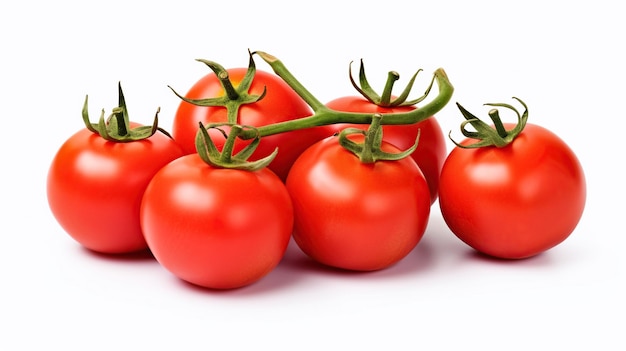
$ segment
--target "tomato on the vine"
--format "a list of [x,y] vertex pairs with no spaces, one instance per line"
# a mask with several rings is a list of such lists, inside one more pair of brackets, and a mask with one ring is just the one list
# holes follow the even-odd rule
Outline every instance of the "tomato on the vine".
[[[140,215],[142,228],[149,247],[158,262],[167,270],[182,280],[203,287],[215,289],[232,289],[252,284],[266,275],[277,266],[284,254],[290,239],[293,226],[293,212],[291,200],[284,184],[276,174],[265,167],[266,163],[245,162],[245,166],[251,164],[251,169],[225,168],[203,152],[186,155],[166,165],[153,177],[144,194]],[[223,152],[231,153],[234,145],[227,140]]]
[[57,221],[70,236],[86,248],[97,252],[111,254],[128,253],[148,249],[140,227],[139,218],[139,209],[143,193],[151,178],[162,166],[183,155],[183,151],[173,139],[158,129],[156,116],[154,126],[142,126],[138,123],[129,121],[122,91],[120,86],[120,105],[106,122],[103,115],[98,124],[90,124],[87,112],[87,98],[83,110],[83,117],[86,127],[68,138],[59,149],[51,163],[47,178],[47,197],[50,209]]
[[[447,155],[445,138],[437,119],[433,116],[418,123],[407,125],[383,125],[384,140],[401,149],[407,149],[413,144],[419,131],[420,135],[420,141],[418,147],[411,155],[424,174],[429,186],[431,205],[437,199],[440,170]],[[406,101],[406,96],[394,97],[389,95],[394,81],[398,79],[396,72],[390,72],[389,79],[385,92],[380,96],[374,93],[366,82],[362,62],[361,65],[360,76],[363,87],[358,87],[352,79],[353,85],[361,92],[361,96],[343,96],[327,102],[326,106],[337,111],[387,114],[408,112],[416,108],[415,104],[420,100]],[[369,125],[356,125],[336,124],[329,127],[336,132],[347,127],[355,127],[367,129]]]
[[[344,148],[343,143],[361,143],[368,138],[358,133],[329,137],[311,146],[295,162],[285,184],[293,200],[295,221],[293,237],[300,249],[315,261],[330,266],[349,270],[366,271],[378,270],[391,266],[409,254],[421,239],[427,226],[430,210],[430,199],[428,186],[422,172],[413,159],[406,153],[402,159],[364,162],[354,153]],[[379,151],[391,154],[400,153],[399,149],[387,142],[380,140]]]
[[[441,168],[446,157],[446,146],[441,127],[435,117],[431,117],[423,121],[409,125],[383,125],[385,140],[400,149],[408,148],[414,141],[419,130],[420,132],[420,142],[417,149],[410,155],[416,162],[424,174],[428,183],[431,205],[437,199],[439,178]],[[399,107],[391,108],[378,106],[361,97],[355,96],[348,96],[335,99],[325,104],[330,108],[341,111],[350,112],[391,113],[399,113],[408,111],[415,107]],[[338,129],[337,131],[348,126],[343,124],[336,124],[332,126]],[[368,125],[348,125],[351,127],[358,127],[366,129]]]
[[[494,123],[492,128],[458,105],[466,119],[462,128],[463,134],[467,136],[447,157],[441,173],[439,202],[443,218],[453,233],[472,248],[487,255],[508,259],[520,259],[534,256],[559,244],[572,234],[582,215],[586,199],[586,185],[583,170],[577,157],[565,142],[552,132],[538,125],[526,123],[528,115],[527,109],[521,116],[512,106],[504,104],[487,104],[511,108],[518,114],[518,124],[502,123],[495,108],[489,113]],[[475,127],[475,132],[465,130],[464,126],[468,123]]]
[[[310,116],[313,112],[303,99],[277,75],[256,69],[251,54],[249,67],[225,69],[213,61],[199,60],[214,70],[197,81],[184,96],[178,95],[182,100],[179,105],[173,124],[172,135],[182,146],[186,153],[196,153],[195,140],[199,121],[206,124],[228,122],[233,124],[246,125],[257,127]],[[254,160],[262,158],[273,152],[277,146],[280,152],[269,166],[281,179],[285,180],[290,167],[300,153],[313,143],[330,134],[323,126],[287,132],[264,137],[250,159]],[[219,131],[209,130],[211,137],[219,149],[226,139]],[[248,143],[240,139],[235,147],[235,151],[242,149]]]

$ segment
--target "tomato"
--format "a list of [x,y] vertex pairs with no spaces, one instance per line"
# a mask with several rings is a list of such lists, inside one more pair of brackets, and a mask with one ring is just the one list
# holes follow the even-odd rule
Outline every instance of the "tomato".
[[[410,156],[396,161],[377,161],[373,163],[362,163],[356,155],[343,148],[338,142],[338,137],[332,136],[311,146],[296,160],[286,181],[287,188],[292,198],[295,220],[293,237],[300,249],[315,261],[330,266],[349,270],[364,271],[378,270],[391,266],[409,254],[422,238],[427,224],[430,211],[430,197],[427,183],[420,169]],[[381,149],[387,152],[399,152],[398,148],[386,142],[382,142]],[[351,140],[362,141],[363,135],[348,135]]]
[[[127,142],[109,141],[87,129],[82,129],[66,140],[55,155],[48,172],[47,183],[47,197],[50,208],[55,218],[67,233],[80,244],[93,251],[110,254],[128,253],[148,249],[140,227],[139,210],[143,193],[153,175],[164,165],[183,155],[183,151],[173,139],[159,132],[146,139]],[[131,123],[130,127],[138,127],[139,123]]]
[[[503,259],[520,259],[534,256],[559,244],[571,234],[582,216],[586,198],[586,188],[583,170],[575,154],[562,139],[552,132],[538,125],[526,124],[523,130],[507,145],[502,147],[490,146],[468,149],[458,147],[452,150],[442,168],[439,192],[439,202],[443,218],[453,233],[469,246],[482,253]],[[460,145],[471,145],[471,139],[465,139]],[[514,124],[503,123],[506,129],[514,128]]]
[[[431,205],[437,198],[439,178],[442,165],[447,155],[446,142],[441,128],[434,116],[412,125],[383,125],[384,139],[402,150],[410,148],[415,142],[418,131],[420,129],[420,139],[417,149],[411,155],[423,172],[429,186]],[[375,104],[360,96],[346,96],[332,100],[325,105],[335,110],[349,112],[380,113],[380,114],[409,112],[416,107],[412,106],[384,107]],[[358,127],[366,130],[369,125],[353,125],[337,124],[332,126],[338,131],[347,127]]]
[[203,287],[215,289],[232,289],[251,284],[266,275],[279,263],[285,252],[290,239],[293,225],[293,211],[291,201],[284,184],[273,172],[265,167],[255,172],[236,169],[216,168],[205,163],[198,154],[189,154],[174,161],[162,168],[154,177],[146,189],[141,207],[141,225],[150,249],[159,263],[172,274],[185,281]]
[[[264,97],[257,102],[241,105],[238,114],[236,124],[253,126],[257,127],[304,117],[312,115],[312,110],[296,92],[289,87],[279,76],[257,69],[248,91],[249,94],[262,95],[266,89]],[[324,127],[318,127],[287,132],[273,135],[262,138],[260,145],[250,159],[254,160],[270,155],[277,146],[280,152],[269,167],[283,180],[285,180],[290,167],[300,153],[313,143],[330,134]],[[172,135],[182,146],[186,153],[196,153],[195,140],[199,121],[205,124],[228,122],[227,109],[222,106],[199,106],[182,100],[176,113],[173,126]],[[221,82],[213,72],[203,77],[194,84],[185,96],[189,99],[200,99],[225,96],[225,90]],[[234,87],[239,85],[246,75],[248,68],[234,68],[226,70]],[[225,138],[216,131],[212,129],[211,136],[218,148],[222,146]],[[240,140],[234,150],[238,151],[248,143]]]

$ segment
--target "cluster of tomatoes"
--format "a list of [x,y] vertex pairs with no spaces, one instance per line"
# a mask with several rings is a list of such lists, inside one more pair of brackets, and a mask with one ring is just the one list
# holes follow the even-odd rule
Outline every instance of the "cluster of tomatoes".
[[[51,211],[67,233],[86,248],[110,255],[150,250],[158,262],[179,278],[206,288],[227,289],[245,286],[262,278],[278,265],[292,236],[301,250],[318,263],[347,270],[368,271],[383,269],[403,259],[419,243],[427,227],[431,207],[438,198],[443,218],[455,235],[481,253],[506,259],[526,258],[547,250],[565,240],[577,225],[585,205],[585,180],[579,161],[567,145],[552,132],[526,122],[526,110],[517,124],[502,124],[495,109],[489,112],[494,125],[487,125],[458,105],[466,120],[461,128],[467,137],[448,154],[443,131],[434,116],[409,124],[384,124],[373,131],[373,123],[314,123],[320,115],[352,113],[387,116],[416,111],[415,102],[391,95],[392,82],[380,96],[370,89],[362,69],[360,95],[347,96],[322,104],[301,88],[273,56],[261,56],[276,69],[274,73],[257,70],[250,55],[250,67],[225,69],[213,62],[203,61],[213,70],[195,83],[182,98],[174,119],[171,135],[158,126],[158,111],[153,126],[143,126],[130,121],[120,85],[120,104],[107,119],[103,114],[97,124],[89,121],[86,99],[82,115],[87,127],[72,135],[61,147],[52,161],[47,180],[47,195]],[[259,127],[285,124],[291,121],[306,121],[307,128],[294,127],[252,139],[229,136],[235,126]],[[408,156],[364,161],[359,152],[370,154],[374,144],[375,154],[397,155],[418,145]],[[352,133],[341,140],[342,131],[350,129]],[[476,130],[467,131],[464,124],[471,124]],[[494,104],[517,111],[511,105]],[[354,150],[345,147],[346,138]]]

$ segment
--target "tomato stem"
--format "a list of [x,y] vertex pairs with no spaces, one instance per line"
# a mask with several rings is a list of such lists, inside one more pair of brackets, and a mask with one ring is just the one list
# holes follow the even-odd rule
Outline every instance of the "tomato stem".
[[[326,106],[320,101],[303,85],[299,81],[278,58],[262,51],[249,52],[249,68],[242,82],[235,88],[229,80],[225,68],[211,61],[197,60],[208,65],[218,76],[226,92],[226,96],[213,98],[199,99],[190,99],[177,93],[172,87],[168,86],[178,97],[189,103],[200,106],[225,106],[228,111],[228,124],[233,125],[237,124],[239,108],[244,104],[254,103],[262,99],[266,93],[265,89],[261,95],[249,95],[248,91],[256,70],[253,55],[258,55],[273,69],[274,73],[283,79],[312,109],[314,113],[310,116],[267,125],[258,127],[254,130],[248,129],[243,129],[237,137],[245,140],[260,137],[320,126],[343,123],[352,124],[371,124],[374,116],[370,113],[347,112],[334,110]],[[421,69],[414,74],[402,94],[392,101],[391,94],[394,83],[400,76],[394,71],[389,72],[387,83],[384,89],[382,98],[378,96],[370,86],[365,75],[363,64],[361,60],[360,75],[360,87],[355,83],[350,70],[350,78],[355,88],[367,98],[382,106],[398,106],[413,105],[425,100],[436,81],[439,90],[437,96],[420,108],[406,112],[386,114],[382,124],[404,125],[418,123],[429,118],[444,108],[451,99],[454,89],[442,67],[437,69],[434,73],[429,85],[423,95],[416,99],[407,101],[408,96],[417,75]]]
[[499,136],[503,138],[507,138],[508,132],[505,128],[501,119],[499,115],[499,111],[496,109],[491,109],[488,113],[490,119],[494,122],[494,126]]
[[224,69],[223,71],[219,72],[218,77],[221,82],[222,85],[225,89],[225,91],[229,99],[233,100],[237,100],[238,99],[240,95],[239,94],[234,87],[231,81],[230,80],[228,72]]
[[379,105],[382,106],[390,106],[391,102],[393,86],[396,81],[399,80],[400,76],[397,72],[391,70],[388,74],[388,78],[385,85],[383,92],[380,99]]
[[261,51],[256,51],[251,54],[260,56],[266,63],[268,63],[275,73],[285,81],[314,111],[325,109],[325,105],[320,101],[299,82],[283,63],[283,62],[274,56]]
[[381,124],[382,115],[376,115],[372,117],[372,122],[365,135],[365,139],[363,145],[363,149],[360,158],[361,162],[366,163],[375,163],[375,150],[379,148],[382,142],[382,133],[383,135]]
[[[261,51],[257,51],[252,54],[259,55],[273,70],[280,77],[313,109],[314,114],[310,116],[258,127],[257,133],[261,137],[295,130],[340,123],[359,124],[371,124],[374,115],[370,113],[362,113],[338,111],[327,107],[322,103],[297,80],[279,59],[274,56]],[[428,95],[435,81],[439,89],[438,95],[422,107],[408,112],[386,114],[382,124],[413,124],[425,120],[441,110],[450,100],[454,89],[442,67],[434,72],[432,80],[424,95],[417,100],[421,101]],[[241,132],[240,138],[245,139],[253,138],[255,134],[250,130]]]
[[232,125],[230,132],[227,137],[224,143],[221,154],[220,159],[221,162],[230,162],[234,147],[237,136],[243,128],[239,125]]
[[120,82],[118,82],[118,107],[115,109],[113,109],[113,114],[117,121],[118,135],[127,135],[130,128],[129,123],[128,112],[124,96]]

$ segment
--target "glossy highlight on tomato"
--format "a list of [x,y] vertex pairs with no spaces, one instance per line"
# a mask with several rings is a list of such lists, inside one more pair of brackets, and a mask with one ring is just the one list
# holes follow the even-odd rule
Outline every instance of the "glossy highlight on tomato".
[[[583,169],[575,154],[561,138],[539,125],[527,124],[522,132],[508,145],[500,148],[493,146],[470,149],[454,148],[446,159],[441,174],[439,193],[439,203],[444,220],[455,235],[477,251],[499,258],[516,259],[531,257],[552,248],[565,240],[574,230],[582,216],[586,199],[586,187]],[[466,145],[472,143],[469,138],[460,143]],[[503,124],[508,128],[513,128],[514,124]]]
[[[159,131],[147,139],[128,142],[119,142],[109,141],[86,129],[82,129],[66,140],[55,155],[48,172],[47,181],[47,197],[50,209],[58,222],[69,235],[84,247],[97,252],[111,254],[128,253],[148,249],[140,227],[139,210],[143,193],[153,175],[162,167],[171,161],[183,155],[183,151],[175,141]],[[138,123],[130,123],[131,127],[139,127]]]
[[[418,147],[411,155],[422,171],[429,186],[431,205],[437,199],[438,193],[439,178],[442,166],[447,154],[445,137],[438,121],[432,116],[418,123],[407,125],[383,125],[384,140],[403,150],[409,149],[414,144],[419,130],[420,136]],[[415,109],[415,106],[382,107],[375,104],[360,96],[346,96],[329,101],[326,106],[338,111],[353,112],[378,113],[382,114],[407,112]],[[357,125],[335,124],[330,127],[335,133],[347,127],[356,127],[367,130],[368,125]]]
[[189,154],[174,161],[161,169],[154,177],[146,189],[141,207],[141,225],[150,249],[159,263],[178,278],[201,287],[216,289],[232,289],[252,284],[268,274],[277,266],[284,254],[291,236],[293,225],[293,210],[291,200],[283,183],[276,174],[266,168],[254,171],[220,168],[215,168],[205,163],[198,154]]
[[[237,124],[257,127],[266,125],[309,116],[313,113],[311,109],[298,94],[294,91],[277,75],[257,69],[249,89],[250,94],[262,95],[265,88],[266,92],[263,98],[253,103],[242,105],[239,110]],[[268,156],[278,147],[279,153],[269,166],[282,180],[286,179],[289,169],[299,154],[312,144],[329,135],[327,129],[319,127],[291,131],[274,135],[263,137],[260,144],[250,159],[255,160]],[[199,121],[206,125],[212,123],[222,123],[228,121],[226,108],[221,106],[199,106],[181,100],[173,124],[172,135],[182,146],[186,153],[196,153],[195,141]],[[215,73],[210,73],[201,78],[190,88],[185,97],[191,99],[200,99],[224,96],[225,91]],[[233,68],[227,70],[230,79],[235,87],[242,81],[247,72],[247,68]],[[211,136],[218,148],[222,147],[225,137],[215,130],[210,130]],[[235,152],[240,150],[250,142],[239,140],[235,148]]]
[[[336,268],[359,271],[379,270],[393,265],[409,254],[422,238],[426,228],[430,212],[430,198],[428,186],[422,172],[412,158],[406,157],[397,161],[378,161],[366,164],[361,162],[357,156],[343,148],[338,142],[338,137],[332,136],[313,145],[296,160],[287,179],[286,185],[293,201],[295,220],[293,237],[300,249],[315,261]],[[382,151],[397,153],[399,149],[383,141]],[[353,141],[362,141],[363,135],[349,135]]]

